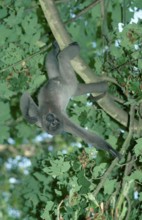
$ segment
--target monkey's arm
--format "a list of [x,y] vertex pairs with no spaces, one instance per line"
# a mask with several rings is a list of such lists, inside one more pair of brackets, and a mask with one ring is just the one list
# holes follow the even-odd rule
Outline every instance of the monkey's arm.
[[38,107],[33,100],[30,95],[27,92],[23,94],[20,100],[20,108],[24,117],[29,123],[34,124],[37,122],[38,122],[39,115],[39,111]]
[[75,96],[79,96],[87,93],[94,93],[92,92],[96,93],[94,92],[99,93],[104,93],[108,90],[108,86],[106,82],[104,81],[100,82],[85,84],[80,84],[82,83],[78,84],[78,85],[77,89],[75,93]]
[[68,118],[65,115],[64,117],[64,121],[65,131],[66,131],[76,136],[78,136],[82,138],[86,143],[94,144],[95,145],[97,149],[101,149],[108,152],[114,156],[112,157],[118,157],[119,159],[121,158],[121,154],[111,147],[111,145],[109,144],[100,137],[94,133],[90,132],[75,124]]

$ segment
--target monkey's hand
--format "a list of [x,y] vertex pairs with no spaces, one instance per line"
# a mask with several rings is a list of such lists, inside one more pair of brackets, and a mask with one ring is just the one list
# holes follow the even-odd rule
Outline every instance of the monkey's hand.
[[38,108],[28,93],[27,92],[23,94],[20,100],[20,108],[22,113],[24,117],[29,123],[34,124],[38,121],[38,117],[39,113]]

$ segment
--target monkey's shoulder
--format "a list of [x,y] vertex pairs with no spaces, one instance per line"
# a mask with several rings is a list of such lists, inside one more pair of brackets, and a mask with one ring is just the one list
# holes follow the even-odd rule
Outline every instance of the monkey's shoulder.
[[62,81],[61,83],[60,79],[56,78],[54,80],[54,78],[50,80],[43,86],[43,88],[45,91],[46,92],[49,94],[54,94],[52,93],[57,94],[55,93],[59,94],[57,93],[62,92],[63,88]]

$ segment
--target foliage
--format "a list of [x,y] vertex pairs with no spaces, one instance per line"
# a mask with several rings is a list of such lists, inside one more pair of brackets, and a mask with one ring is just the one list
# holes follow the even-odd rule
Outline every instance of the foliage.
[[[117,197],[116,193],[120,188],[119,182],[123,173],[123,166],[117,166],[113,171],[112,176],[107,179],[99,195],[99,200],[96,200],[94,193],[98,186],[101,178],[108,168],[110,163],[99,162],[103,159],[98,154],[96,158],[96,150],[92,148],[84,150],[80,150],[75,147],[72,152],[64,155],[61,151],[46,154],[42,153],[36,158],[33,159],[32,163],[32,167],[30,170],[30,176],[27,176],[18,190],[18,193],[24,198],[25,204],[24,209],[27,214],[28,219],[43,219],[47,220],[52,219],[65,219],[69,220],[86,219],[92,216],[96,219],[102,218],[113,219],[110,213],[115,213],[114,209]],[[136,180],[141,181],[141,177],[140,172],[134,170],[129,177],[124,177],[127,184],[126,189],[129,193],[129,198],[132,202],[133,207],[135,211],[137,205],[133,198],[134,190],[134,181]],[[122,210],[126,215],[126,204]],[[140,208],[140,204],[137,209],[137,212]],[[22,194],[20,193],[22,188]]]
[[[49,51],[54,38],[48,25],[38,1],[34,0],[22,1],[5,0],[0,2],[0,98],[0,158],[1,172],[0,179],[1,183],[0,190],[0,218],[8,220],[17,219],[59,219],[112,219],[120,214],[123,220],[128,215],[130,219],[142,218],[140,211],[142,196],[141,186],[142,140],[137,133],[133,133],[121,165],[115,166],[112,171],[108,173],[112,158],[103,152],[96,153],[96,149],[88,147],[80,140],[64,134],[51,140],[49,136],[40,143],[36,143],[32,140],[42,132],[37,127],[31,126],[24,121],[19,110],[19,100],[23,91],[28,90],[36,100],[37,91],[46,79],[45,69],[43,65],[45,54]],[[71,35],[73,40],[79,42],[81,49],[81,56],[97,76],[107,77],[111,81],[115,80],[119,83],[119,87],[111,83],[109,88],[109,92],[117,102],[118,106],[126,111],[130,112],[131,105],[135,105],[135,115],[140,125],[142,113],[141,108],[142,86],[141,82],[142,72],[142,34],[141,19],[137,23],[131,22],[135,12],[142,8],[139,0],[102,1],[86,11],[84,11],[93,0],[66,1],[56,1],[60,15],[66,26],[67,30]],[[88,95],[72,99],[68,106],[68,113],[73,121],[96,132],[105,137],[114,148],[120,149],[129,135],[128,128],[124,128],[105,113],[97,104],[93,106],[93,99]],[[25,174],[26,168],[22,169],[20,165],[26,159],[27,145],[33,159],[30,172]],[[108,172],[107,178],[99,191],[95,193],[104,178],[106,172]],[[58,149],[50,153],[46,151],[53,145]],[[118,23],[123,23],[121,33],[118,27]],[[81,146],[80,151],[72,146]],[[15,141],[13,145],[9,145],[11,139]],[[66,154],[61,153],[67,147]],[[72,20],[75,15],[79,15],[76,19]],[[6,167],[10,162],[11,168]],[[137,192],[139,197],[134,197]],[[17,181],[11,181],[11,178]]]

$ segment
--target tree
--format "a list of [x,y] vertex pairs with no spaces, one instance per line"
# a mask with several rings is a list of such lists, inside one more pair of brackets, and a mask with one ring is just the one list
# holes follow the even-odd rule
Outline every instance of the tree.
[[[141,119],[142,115],[141,88],[141,73],[142,69],[141,54],[141,19],[136,24],[132,19],[135,13],[141,12],[141,5],[139,0],[107,1],[102,0],[90,1],[55,1],[51,0],[29,1],[15,1],[7,0],[0,3],[0,17],[1,21],[0,30],[0,45],[1,49],[0,56],[0,140],[1,161],[1,205],[2,209],[0,214],[3,219],[88,219],[134,219],[141,215],[140,210],[142,197],[141,188],[142,174],[140,168],[142,158]],[[45,55],[51,48],[51,44],[55,37],[62,50],[72,41],[77,41],[81,48],[81,55],[72,62],[73,67],[78,75],[79,80],[86,83],[106,79],[109,84],[109,93],[93,105],[93,96],[83,96],[70,101],[67,112],[74,121],[93,130],[108,140],[111,145],[121,151],[124,156],[120,162],[116,159],[114,160],[104,152],[96,152],[95,148],[89,148],[80,140],[64,134],[53,139],[42,138],[42,143],[33,142],[33,138],[40,134],[40,138],[44,136],[37,127],[28,125],[23,119],[19,107],[19,100],[22,92],[28,90],[36,100],[37,91],[47,78],[43,64]],[[32,161],[30,171],[25,177],[25,168],[21,170],[21,162],[27,164]],[[49,146],[57,146],[56,150],[48,152]],[[62,150],[66,147],[67,154],[63,154]],[[78,148],[78,141],[83,148]]]

